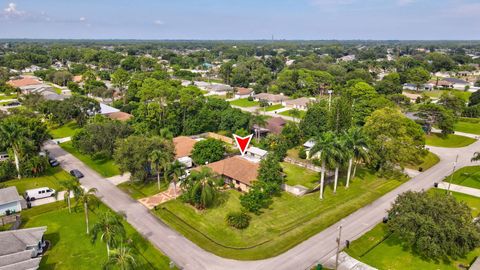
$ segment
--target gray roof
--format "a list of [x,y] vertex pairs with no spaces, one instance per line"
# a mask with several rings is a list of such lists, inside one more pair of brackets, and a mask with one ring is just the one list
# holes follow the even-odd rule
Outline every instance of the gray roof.
[[256,98],[262,100],[266,100],[272,102],[279,102],[291,99],[287,96],[282,95],[278,94],[264,93],[260,93],[253,96]]
[[315,146],[315,142],[312,138],[311,140],[309,140],[302,145],[307,148],[313,148],[311,147]]
[[11,186],[13,187],[9,187],[1,189],[0,190],[0,205],[2,205],[13,202],[20,201],[21,199],[15,186]]
[[0,256],[8,255],[16,253],[20,253],[24,251],[29,247],[37,246],[41,240],[45,231],[48,230],[46,226],[42,227],[38,227],[18,230],[13,230],[0,232],[0,243],[2,243],[0,246]]
[[451,83],[458,84],[470,84],[466,81],[461,79],[453,78],[444,78],[446,79],[442,79]]
[[13,264],[5,265],[7,266],[0,267],[0,270],[34,270],[38,269],[41,259],[41,257],[36,257],[38,258],[33,258],[23,261],[18,262]]
[[263,157],[264,156],[268,153],[267,151],[253,146],[251,147],[249,147],[246,151],[246,152],[251,153],[255,155]]

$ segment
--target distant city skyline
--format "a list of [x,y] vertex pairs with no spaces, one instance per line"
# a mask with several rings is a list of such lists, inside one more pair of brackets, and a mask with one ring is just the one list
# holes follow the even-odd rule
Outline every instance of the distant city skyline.
[[6,1],[0,0],[0,38],[63,39],[156,39],[245,40],[269,40],[273,37],[277,40],[328,40],[332,39],[349,40],[355,39],[388,40],[480,40],[479,26],[480,2],[471,0],[337,0],[266,0],[262,1],[244,0],[188,0],[166,1],[140,1],[112,0],[94,1],[28,0]]

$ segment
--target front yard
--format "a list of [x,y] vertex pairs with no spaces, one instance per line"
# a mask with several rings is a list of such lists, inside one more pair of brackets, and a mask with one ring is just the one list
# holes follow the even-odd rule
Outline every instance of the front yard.
[[75,181],[71,175],[59,167],[49,168],[44,176],[31,178],[13,179],[2,183],[8,186],[16,186],[19,194],[24,194],[25,190],[43,187],[48,187],[57,190],[61,188],[60,181]]
[[450,134],[445,137],[438,133],[430,133],[432,134],[426,135],[426,145],[437,146],[435,147],[457,148],[464,147],[469,145],[475,142],[476,140],[472,138],[467,137],[453,134]]
[[445,180],[445,181],[450,182],[451,180],[452,184],[454,184],[480,189],[480,166],[468,166],[460,169],[456,171],[453,175],[452,181],[449,175]]
[[73,121],[66,124],[55,129],[51,129],[49,132],[53,139],[57,139],[62,138],[69,137],[73,136],[79,127],[75,121]]
[[320,173],[311,170],[292,164],[286,162],[282,162],[281,165],[286,176],[285,181],[286,179],[286,184],[291,185],[289,186],[301,185],[307,188],[312,189],[318,186],[320,179]]
[[480,135],[480,118],[461,118],[455,125],[454,130],[457,131],[467,133]]
[[111,177],[120,174],[120,170],[113,160],[109,159],[108,160],[104,159],[100,159],[94,160],[89,155],[85,155],[77,151],[73,146],[71,141],[60,144],[63,149],[73,155],[98,173],[104,177]]
[[230,101],[230,104],[235,106],[244,107],[251,107],[258,106],[259,104],[259,102],[255,101],[250,101],[246,98],[242,98],[244,99],[238,99]]
[[168,189],[169,183],[167,183],[162,179],[161,181],[160,190],[158,190],[158,185],[156,180],[152,180],[147,183],[136,181],[135,182],[129,181],[122,183],[117,186],[118,187],[128,194],[133,198],[137,200],[143,198],[151,196],[164,191]]
[[431,152],[428,152],[426,156],[424,156],[419,164],[406,164],[405,167],[410,169],[419,170],[420,172],[420,167],[422,171],[424,171],[432,167],[437,164],[440,160],[439,157]]
[[389,180],[379,179],[364,170],[359,170],[356,179],[352,181],[349,190],[344,188],[344,179],[341,179],[337,194],[333,194],[331,185],[326,187],[324,200],[320,200],[318,192],[299,197],[283,192],[280,197],[275,197],[271,206],[258,216],[252,214],[252,219],[248,228],[241,231],[228,226],[224,220],[227,213],[240,210],[239,191],[231,190],[222,193],[222,199],[223,203],[211,209],[200,211],[178,200],[172,200],[160,206],[154,213],[167,224],[204,249],[223,257],[245,260],[265,259],[282,253],[319,232],[390,191],[399,186],[403,182],[396,180]]
[[[291,110],[289,110],[281,112],[278,114],[291,117],[295,117],[291,114]],[[306,111],[300,110],[299,111],[299,116],[294,116],[301,119],[306,115]]]
[[[480,247],[469,253],[466,258],[462,258],[456,261],[442,262],[444,261],[437,262],[425,260],[410,251],[403,248],[400,241],[397,237],[388,235],[386,224],[381,223],[352,243],[351,242],[350,248],[343,250],[353,257],[371,266],[381,269],[402,270],[400,269],[449,270],[463,269],[458,265],[469,265],[476,257],[480,255]],[[464,202],[471,207],[473,216],[477,216],[480,209],[480,199],[478,198],[458,193],[453,193],[453,196],[459,200]],[[436,192],[445,193],[444,190],[435,189],[428,192]]]
[[266,111],[273,111],[278,110],[284,108],[284,106],[280,104],[276,104],[274,105],[268,106],[263,109]]
[[[42,226],[47,226],[47,230],[44,236],[46,240],[50,241],[52,245],[43,257],[39,269],[83,269],[87,270],[94,269],[100,269],[107,259],[107,256],[105,244],[98,238],[96,243],[92,245],[90,236],[85,233],[85,220],[83,208],[79,207],[78,211],[74,211],[70,214],[63,201],[51,204],[35,207],[22,212],[22,218],[26,221],[22,225],[23,228]],[[128,237],[131,241],[135,256],[138,269],[168,269],[170,260],[147,241],[132,227],[125,220],[123,223]],[[97,215],[100,211],[108,209],[105,205],[101,205],[99,209],[89,213],[90,225],[93,226],[97,220]]]

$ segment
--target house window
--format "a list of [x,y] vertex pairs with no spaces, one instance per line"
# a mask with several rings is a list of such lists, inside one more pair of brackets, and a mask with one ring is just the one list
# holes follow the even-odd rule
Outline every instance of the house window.
[[241,183],[237,180],[236,179],[236,184],[239,185]]

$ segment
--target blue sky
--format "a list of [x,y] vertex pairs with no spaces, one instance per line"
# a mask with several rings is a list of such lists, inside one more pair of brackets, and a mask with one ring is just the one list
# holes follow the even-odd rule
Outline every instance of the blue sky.
[[273,36],[278,39],[480,39],[480,1],[466,0],[301,0],[161,0],[154,1],[140,0],[131,1],[121,0],[84,0],[80,1],[62,0],[0,0],[0,38],[89,38],[102,39],[106,38],[119,39],[269,39]]

